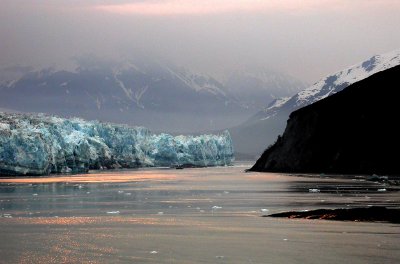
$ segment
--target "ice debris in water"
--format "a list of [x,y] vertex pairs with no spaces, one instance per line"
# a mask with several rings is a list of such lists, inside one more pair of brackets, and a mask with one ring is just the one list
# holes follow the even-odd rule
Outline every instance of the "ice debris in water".
[[313,193],[318,193],[321,191],[319,189],[313,188],[308,190],[310,191],[308,192]]
[[12,215],[10,214],[2,214],[4,215],[0,215],[0,217],[8,218],[12,218]]
[[157,254],[159,252],[157,251],[151,251],[150,254]]
[[213,210],[221,209],[223,207],[217,206],[213,206],[212,209]]
[[107,214],[120,214],[120,211],[108,211]]
[[269,209],[261,209],[259,210],[263,213],[269,212]]
[[67,119],[41,114],[13,114],[0,112],[0,175],[44,175],[52,173],[86,172],[90,169],[134,168],[141,167],[168,166],[172,167],[183,166],[214,166],[229,165],[234,161],[232,141],[228,130],[219,135],[183,136],[174,136],[167,134],[152,134],[147,128],[113,124],[96,121],[86,121],[77,118]]
[[384,188],[380,188],[382,189],[379,189],[376,191],[381,192],[386,192],[388,190]]

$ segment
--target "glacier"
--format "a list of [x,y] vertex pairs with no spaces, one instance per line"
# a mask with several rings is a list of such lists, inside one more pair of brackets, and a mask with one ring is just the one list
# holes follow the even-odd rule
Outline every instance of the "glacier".
[[133,127],[125,125],[119,125],[97,121],[87,121],[77,118],[68,119],[40,114],[0,113],[0,175],[46,175],[54,173],[85,173],[91,170],[106,169],[150,167],[170,167],[193,166],[199,167],[231,165],[234,160],[234,152],[231,138],[229,132],[225,131],[219,135],[181,136],[174,136],[167,134],[153,134],[149,129],[142,127]]

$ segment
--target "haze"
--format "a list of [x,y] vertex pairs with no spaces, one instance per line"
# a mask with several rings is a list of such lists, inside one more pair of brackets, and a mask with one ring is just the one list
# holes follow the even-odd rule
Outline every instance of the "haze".
[[360,61],[375,54],[383,53],[400,47],[400,37],[398,25],[400,25],[400,1],[394,0],[317,0],[288,0],[284,1],[270,0],[205,0],[201,1],[189,0],[137,0],[133,1],[101,0],[86,1],[68,0],[41,1],[25,0],[0,0],[0,68],[18,65],[23,66],[69,68],[74,68],[74,57],[90,54],[106,59],[134,58],[140,56],[169,60],[177,64],[218,76],[223,76],[233,71],[250,67],[259,67],[281,71],[311,83],[328,74]]

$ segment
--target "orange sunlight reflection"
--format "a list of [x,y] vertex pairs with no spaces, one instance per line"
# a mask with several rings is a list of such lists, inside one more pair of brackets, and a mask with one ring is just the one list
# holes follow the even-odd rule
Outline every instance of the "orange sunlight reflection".
[[154,181],[162,181],[175,180],[176,176],[174,175],[152,171],[146,171],[126,173],[121,171],[113,173],[105,173],[107,174],[99,173],[87,174],[55,176],[43,177],[36,177],[14,178],[0,178],[0,183],[19,183],[23,184],[30,183],[57,183],[61,182],[84,183],[90,183],[113,182],[134,182],[151,180]]

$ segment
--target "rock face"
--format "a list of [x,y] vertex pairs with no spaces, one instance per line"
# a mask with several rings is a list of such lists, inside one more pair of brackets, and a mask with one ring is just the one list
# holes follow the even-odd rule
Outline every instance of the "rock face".
[[241,153],[254,154],[258,155],[262,153],[263,149],[274,142],[278,135],[282,134],[285,128],[288,117],[292,112],[305,106],[309,105],[341,91],[350,85],[366,78],[378,72],[400,65],[400,49],[388,53],[374,56],[365,61],[333,74],[326,77],[309,87],[288,98],[282,98],[273,102],[263,110],[259,112],[242,124],[229,130],[233,139],[236,152]]
[[166,134],[155,135],[143,127],[132,127],[79,119],[65,119],[52,116],[0,113],[0,175],[43,175],[51,173],[86,172],[90,169],[115,168],[131,168],[157,166],[208,166],[229,165],[234,160],[232,142],[228,131],[220,135],[184,136],[173,136]]
[[321,173],[368,174],[376,173],[381,174],[400,174],[397,154],[400,148],[400,129],[397,123],[398,117],[398,109],[400,65],[374,75],[350,86],[341,92],[296,111],[291,114],[285,131],[282,137],[278,137],[276,143],[269,147],[251,169],[253,171],[300,172]]

